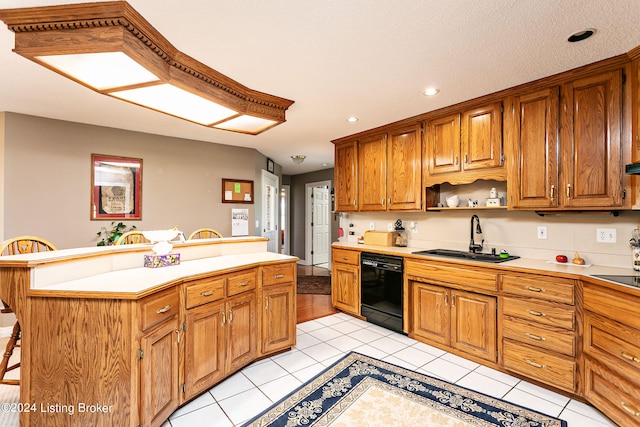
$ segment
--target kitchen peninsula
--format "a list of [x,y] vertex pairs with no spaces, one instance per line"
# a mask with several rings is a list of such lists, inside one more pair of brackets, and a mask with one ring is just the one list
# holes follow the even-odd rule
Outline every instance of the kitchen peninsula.
[[296,257],[267,252],[267,238],[251,237],[195,240],[174,244],[173,252],[181,253],[180,265],[157,268],[143,268],[144,255],[151,253],[151,246],[146,244],[73,249],[3,257],[0,261],[0,297],[13,308],[22,326],[20,403],[20,425],[25,426],[159,426],[178,407],[258,358],[289,349],[295,345],[295,315]]

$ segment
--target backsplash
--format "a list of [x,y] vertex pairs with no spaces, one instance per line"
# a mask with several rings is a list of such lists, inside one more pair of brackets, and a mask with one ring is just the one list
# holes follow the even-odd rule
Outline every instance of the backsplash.
[[[492,247],[498,250],[506,249],[510,254],[528,258],[554,260],[556,255],[563,254],[571,260],[576,251],[589,264],[619,267],[631,267],[631,249],[629,242],[632,236],[632,230],[640,225],[640,212],[626,211],[615,217],[607,213],[577,213],[540,216],[533,212],[508,211],[504,210],[468,209],[405,213],[367,213],[363,212],[343,213],[340,223],[347,239],[355,241],[356,237],[363,235],[373,222],[376,231],[387,231],[388,224],[393,224],[397,219],[401,219],[408,233],[408,246],[417,249],[444,248],[463,250],[468,250],[470,238],[470,221],[473,214],[479,215],[483,233],[473,235],[476,243],[484,239],[484,252],[490,252]],[[597,228],[616,229],[616,243],[606,243],[596,242]],[[546,227],[547,239],[537,239],[538,226]],[[410,228],[411,221],[416,224],[416,232]],[[349,237],[349,231],[353,231],[354,235]]]

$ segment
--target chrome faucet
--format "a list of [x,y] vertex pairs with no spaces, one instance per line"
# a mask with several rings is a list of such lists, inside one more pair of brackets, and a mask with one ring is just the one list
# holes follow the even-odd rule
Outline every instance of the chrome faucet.
[[471,218],[470,240],[469,249],[470,252],[474,253],[479,250],[480,252],[483,248],[484,238],[480,244],[476,244],[474,241],[474,220],[477,220],[475,232],[477,234],[481,234],[482,230],[480,224],[480,220],[478,216],[474,214]]

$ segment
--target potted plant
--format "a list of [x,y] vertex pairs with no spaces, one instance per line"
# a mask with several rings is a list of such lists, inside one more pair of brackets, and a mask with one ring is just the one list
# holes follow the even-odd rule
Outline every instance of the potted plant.
[[129,227],[122,222],[111,221],[111,229],[107,231],[106,227],[102,227],[100,231],[97,233],[97,237],[100,239],[96,246],[102,246],[113,245],[121,235],[125,232],[131,231],[136,229],[135,225]]

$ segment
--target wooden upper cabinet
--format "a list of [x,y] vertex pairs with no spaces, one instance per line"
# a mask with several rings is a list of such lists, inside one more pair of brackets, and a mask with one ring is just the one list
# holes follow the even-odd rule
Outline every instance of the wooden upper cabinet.
[[430,174],[453,172],[458,172],[461,170],[460,153],[460,128],[461,114],[454,114],[440,118],[428,122],[427,155],[428,170]]
[[419,210],[422,206],[422,188],[421,127],[417,125],[401,128],[389,132],[387,146],[387,210]]
[[472,170],[501,167],[503,162],[502,153],[502,103],[498,102],[463,112],[461,129],[462,133],[462,149],[463,159],[462,168],[465,170]]
[[358,208],[357,200],[358,192],[358,183],[357,179],[358,173],[358,149],[357,140],[335,144],[335,159],[334,178],[336,211],[356,211]]
[[502,121],[502,102],[493,102],[429,120],[426,125],[427,135],[425,139],[424,160],[424,186],[430,186],[447,182],[451,184],[464,184],[471,183],[479,179],[506,181],[506,169],[503,164]]
[[558,206],[558,110],[559,88],[553,87],[513,98],[509,106],[513,115],[510,127],[505,125],[505,137],[510,151],[507,156],[510,160],[508,186],[508,203],[510,208],[554,208]]
[[358,157],[359,173],[358,180],[359,186],[358,190],[359,196],[359,210],[364,211],[383,211],[387,209],[386,185],[387,179],[387,133],[370,136],[360,140],[358,144]]
[[572,208],[622,207],[623,173],[621,142],[622,124],[622,69],[617,70],[579,79],[562,86],[561,137],[561,156],[562,160],[561,175],[562,190],[560,194],[562,206]]

